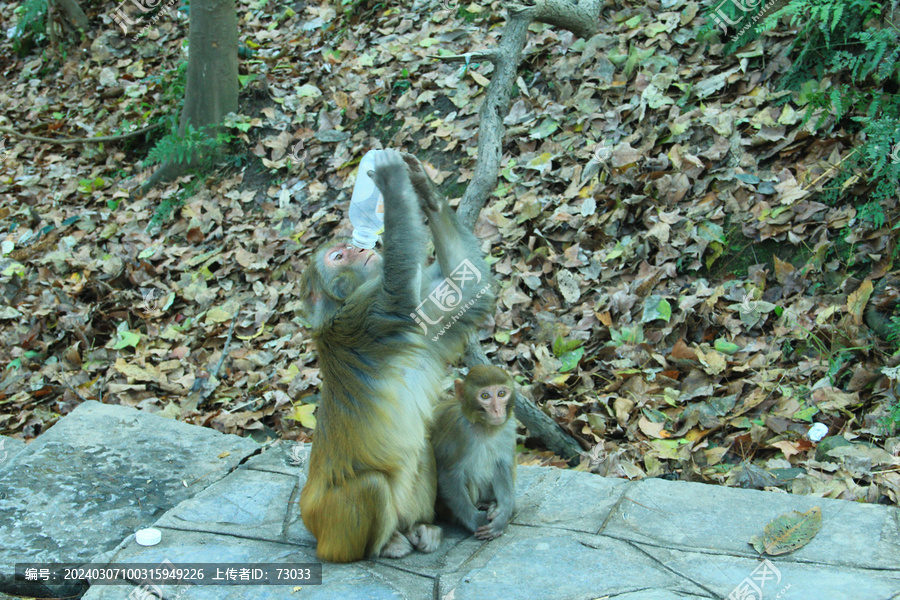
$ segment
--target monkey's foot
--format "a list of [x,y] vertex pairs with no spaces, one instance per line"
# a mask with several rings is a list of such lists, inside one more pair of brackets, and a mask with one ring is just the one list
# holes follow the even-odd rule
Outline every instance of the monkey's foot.
[[474,532],[474,536],[478,539],[483,540],[492,540],[502,535],[504,531],[491,523],[480,527]]
[[421,207],[425,210],[438,211],[440,207],[440,200],[435,190],[432,182],[420,161],[413,155],[406,153],[402,153],[402,158],[406,162],[410,180],[420,201]]
[[391,558],[401,558],[411,553],[413,549],[413,546],[409,539],[398,530],[393,533],[391,538],[381,552],[381,556]]
[[432,525],[420,524],[412,527],[406,536],[415,548],[424,553],[429,553],[434,551],[439,547],[442,537],[442,531],[439,526]]

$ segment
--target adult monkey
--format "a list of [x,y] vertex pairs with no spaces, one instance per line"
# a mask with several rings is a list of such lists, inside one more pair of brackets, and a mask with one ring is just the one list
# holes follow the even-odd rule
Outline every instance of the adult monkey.
[[[426,435],[434,404],[440,398],[447,364],[460,356],[466,338],[494,306],[488,271],[475,236],[461,225],[416,158],[389,150],[377,154],[373,178],[384,198],[383,257],[373,251],[353,248],[343,241],[318,249],[300,280],[300,292],[318,352],[322,387],[307,481],[300,498],[302,520],[318,541],[317,556],[326,561],[347,562],[370,556],[402,557],[416,548],[428,553],[440,544],[441,529],[431,524],[436,491],[436,463]],[[427,232],[421,213],[427,215],[438,260],[425,270]],[[439,309],[468,306],[452,317],[431,307],[430,317],[421,309],[426,296],[439,302]]]

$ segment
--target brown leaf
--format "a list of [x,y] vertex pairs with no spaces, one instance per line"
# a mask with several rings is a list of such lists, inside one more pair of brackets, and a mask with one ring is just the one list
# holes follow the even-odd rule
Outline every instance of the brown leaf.
[[785,458],[789,459],[792,455],[801,453],[796,443],[784,440],[784,441],[775,442],[770,444],[770,446],[775,447],[781,450],[784,454]]
[[775,277],[778,282],[783,285],[787,282],[788,278],[794,273],[795,269],[790,263],[782,261],[776,256],[774,257],[775,271]]
[[811,395],[813,401],[820,410],[829,411],[843,409],[859,403],[859,396],[858,391],[850,394],[844,392],[834,387],[824,387],[813,390]]
[[671,351],[671,356],[676,359],[697,361],[698,359],[697,353],[692,349],[686,345],[683,338],[679,338],[674,345]]

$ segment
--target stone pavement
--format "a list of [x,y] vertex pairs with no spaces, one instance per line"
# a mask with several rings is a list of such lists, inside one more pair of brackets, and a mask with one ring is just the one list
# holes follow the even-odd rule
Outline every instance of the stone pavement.
[[[0,593],[54,597],[84,593],[84,600],[329,598],[352,599],[657,600],[731,598],[738,600],[900,600],[900,510],[891,507],[654,479],[630,481],[550,468],[520,467],[517,485],[517,511],[505,535],[491,542],[480,542],[456,527],[445,526],[445,539],[436,553],[339,565],[322,564],[322,585],[223,585],[135,587],[135,581],[78,587],[12,581],[16,562],[171,563],[315,563],[315,541],[303,526],[297,507],[308,445],[282,443],[264,448],[251,441],[117,406],[86,402],[25,448],[7,439],[0,455]],[[804,511],[820,505],[823,526],[812,542],[797,551],[762,561],[746,542],[774,518],[792,510]],[[137,546],[132,532],[151,525],[163,532],[156,546]]]

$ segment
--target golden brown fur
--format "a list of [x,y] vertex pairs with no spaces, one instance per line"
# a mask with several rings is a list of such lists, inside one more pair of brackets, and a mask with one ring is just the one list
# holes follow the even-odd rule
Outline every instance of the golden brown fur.
[[[340,269],[328,265],[323,251],[316,253],[301,281],[301,292],[312,327],[323,381],[307,481],[300,498],[303,522],[318,541],[317,556],[326,561],[345,562],[378,555],[401,557],[414,547],[425,552],[436,549],[441,530],[431,525],[436,489],[435,460],[426,434],[439,396],[447,363],[459,357],[466,336],[492,307],[492,294],[483,294],[438,342],[433,342],[411,317],[424,296],[447,274],[445,269],[467,259],[487,276],[487,271],[473,235],[463,229],[443,199],[418,196],[432,189],[418,161],[392,153],[376,158],[375,180],[385,199],[383,270],[368,278],[372,264],[364,253],[352,249],[328,255],[341,257]],[[422,216],[423,209],[428,218],[439,261],[426,273],[423,268],[427,235]],[[478,290],[467,290],[466,301]]]

